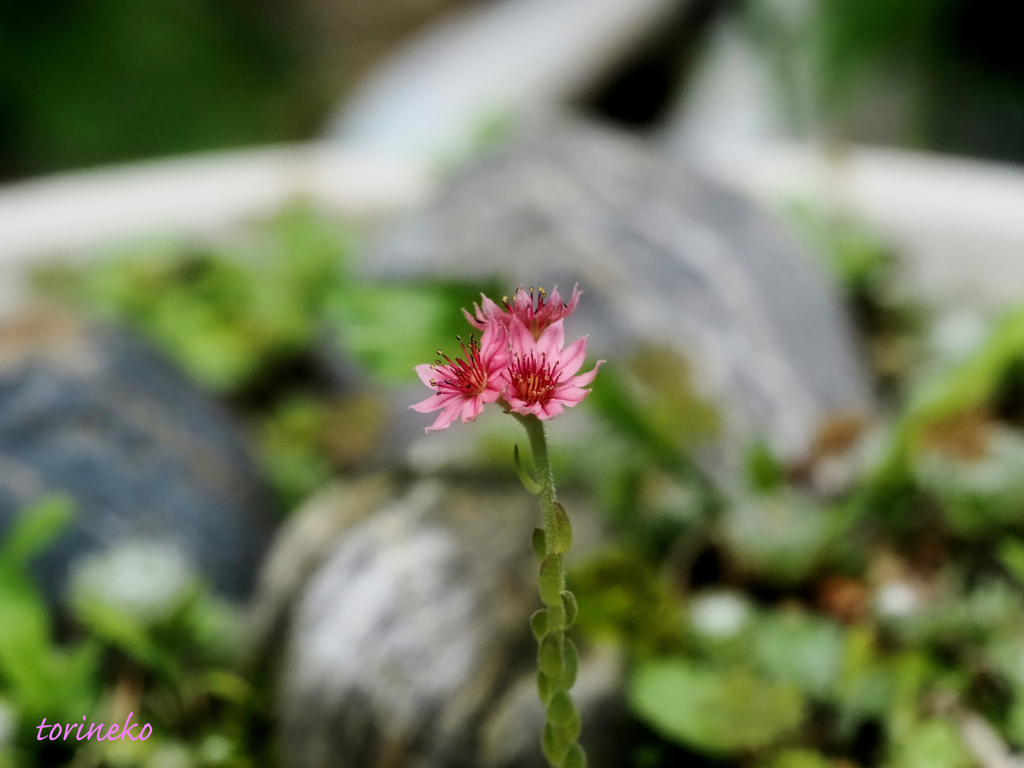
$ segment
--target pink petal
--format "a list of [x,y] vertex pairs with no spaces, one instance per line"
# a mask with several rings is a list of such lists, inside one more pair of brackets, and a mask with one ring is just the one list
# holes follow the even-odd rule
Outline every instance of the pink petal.
[[517,317],[512,320],[509,330],[509,339],[513,353],[517,353],[521,356],[526,356],[535,350],[536,345],[532,335],[523,323]]
[[485,403],[490,403],[495,401],[502,396],[506,387],[505,381],[500,377],[495,380],[489,380],[487,387],[484,392],[480,395],[484,400]]
[[465,308],[461,309],[468,323],[475,328],[479,330],[484,330],[486,323],[482,316],[481,311],[478,305],[474,303],[475,317],[468,312]]
[[586,341],[587,337],[585,336],[572,343],[571,345],[560,352],[559,370],[564,379],[575,375],[584,362],[586,354]]
[[422,413],[427,413],[444,407],[450,403],[452,399],[457,399],[460,397],[455,394],[441,394],[435,393],[435,394],[420,402],[408,407]]
[[507,316],[503,308],[485,295],[481,293],[482,303],[482,315],[478,315],[484,320],[497,319],[501,319]]
[[463,405],[461,410],[462,420],[463,423],[474,421],[484,409],[484,403],[482,397],[475,397],[467,400]]
[[540,404],[536,403],[532,404],[528,404],[521,400],[510,400],[511,411],[525,415],[532,414],[540,416],[541,408]]
[[439,379],[436,370],[429,364],[416,365],[414,369],[423,384],[433,389],[434,387],[429,380],[433,379]]
[[553,399],[542,406],[537,414],[541,420],[546,420],[555,417],[564,411],[562,405]]
[[480,347],[480,356],[490,374],[494,360],[498,360],[500,368],[507,363],[507,354],[503,361],[500,355],[507,350],[508,342],[508,331],[497,319],[490,319],[485,325]]
[[533,300],[530,295],[521,285],[514,297],[512,306],[513,314],[521,319],[532,314],[533,304]]
[[426,432],[444,429],[451,425],[462,407],[461,398],[456,398],[445,407],[432,425],[426,428]]
[[572,378],[567,384],[576,387],[584,387],[590,384],[596,376],[600,365],[606,361],[600,359],[590,372]]
[[546,355],[548,358],[555,359],[562,353],[562,349],[564,345],[564,329],[562,320],[558,320],[550,325],[541,335],[536,344],[536,348],[542,355]]
[[562,318],[563,317],[567,316],[573,312],[583,292],[578,289],[578,283],[574,287],[569,303],[563,310]]
[[583,401],[591,391],[573,386],[557,389],[553,396],[553,400],[556,400],[571,407]]
[[547,305],[555,308],[561,311],[563,302],[558,291],[557,285],[555,285],[547,301]]

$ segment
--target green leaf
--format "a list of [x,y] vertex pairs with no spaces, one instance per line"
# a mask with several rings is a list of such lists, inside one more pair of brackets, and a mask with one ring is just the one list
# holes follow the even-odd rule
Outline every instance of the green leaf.
[[561,682],[565,690],[571,689],[576,682],[579,664],[579,657],[578,652],[574,644],[569,638],[565,638],[564,643],[564,670]]
[[572,542],[572,533],[571,524],[567,514],[564,508],[558,501],[553,502],[554,510],[554,530],[553,541],[551,545],[551,551],[558,554],[562,554],[570,550]]
[[806,749],[786,749],[781,751],[769,762],[763,768],[829,768],[830,763],[824,756],[814,750]]
[[561,594],[564,584],[561,555],[549,555],[540,563],[539,578],[540,595],[544,603],[549,606],[561,606],[562,601]]
[[970,768],[978,764],[966,747],[955,725],[950,722],[939,719],[932,719],[914,725],[904,738],[899,739],[895,747],[895,759],[891,764],[896,768]]
[[751,446],[746,457],[746,470],[748,483],[751,488],[757,491],[768,491],[776,489],[785,484],[785,468],[764,442],[758,441]]
[[548,633],[548,611],[545,609],[539,609],[531,616],[531,628],[535,637],[539,641]]
[[999,551],[999,558],[1002,563],[1018,582],[1019,585],[1024,585],[1024,543],[1019,540],[1011,538],[1007,538],[1000,546]]
[[522,464],[518,445],[514,445],[514,462],[521,481],[525,489],[532,494],[537,495],[541,492],[542,488],[540,484],[533,478]]
[[546,723],[544,727],[542,738],[542,750],[545,757],[551,765],[559,768],[563,765],[563,760],[570,743],[571,743],[564,731],[556,727],[551,723]]
[[570,696],[564,691],[559,691],[554,694],[547,706],[547,715],[550,721],[560,726],[570,723],[578,714],[575,706]]
[[629,688],[629,702],[637,716],[664,736],[702,752],[722,755],[764,748],[782,739],[798,727],[803,719],[803,700],[794,687],[771,684],[744,671],[717,672],[700,668],[683,659],[664,659],[641,663],[634,672]]
[[35,587],[20,568],[14,568],[11,563],[21,561],[32,548],[27,541],[40,542],[46,537],[26,536],[18,546],[18,555],[0,560],[0,678],[26,721],[46,716],[52,718],[76,718],[93,704],[95,696],[95,677],[100,651],[95,642],[87,641],[67,650],[57,647],[52,639],[50,618],[45,604]]
[[540,562],[545,558],[547,554],[545,536],[543,529],[539,528],[535,528],[532,537],[532,544],[535,555]]
[[557,687],[549,676],[542,671],[538,671],[537,676],[537,684],[539,696],[542,702],[546,705],[557,689]]
[[334,321],[347,351],[380,380],[387,382],[406,382],[414,379],[413,367],[424,361],[424,352],[448,348],[451,358],[464,357],[455,340],[456,335],[464,332],[465,321],[459,309],[472,302],[487,285],[437,281],[417,284],[386,284],[349,286],[337,293],[326,306],[328,320]]
[[549,633],[541,640],[538,650],[538,665],[541,671],[552,681],[561,681],[565,670],[562,636],[555,633]]
[[78,598],[74,604],[76,617],[96,637],[112,646],[120,649],[130,657],[161,675],[165,681],[174,681],[177,676],[172,660],[153,641],[143,625],[137,618],[122,610],[96,599]]
[[586,759],[584,751],[579,745],[574,743],[570,745],[563,759],[562,768],[585,768],[586,764]]
[[825,697],[836,683],[843,665],[845,642],[843,631],[832,623],[804,614],[775,612],[765,617],[759,625],[754,638],[755,659],[767,676],[777,682],[791,684],[808,696]]
[[575,742],[579,737],[581,730],[581,719],[578,711],[574,710],[573,714],[569,719],[562,723],[555,725],[565,736],[570,742]]
[[33,556],[40,552],[64,531],[73,518],[74,506],[72,499],[65,494],[50,494],[42,498],[26,509],[22,511],[6,537],[6,541],[0,553],[0,560],[15,570],[23,568]]
[[574,596],[571,592],[567,590],[562,592],[562,598],[565,618],[564,629],[570,629],[575,623],[578,613],[578,607],[577,602]]
[[775,583],[790,584],[800,581],[818,564],[830,539],[831,533],[827,511],[821,508],[808,496],[784,489],[769,495],[741,497],[728,509],[722,520],[723,531],[733,551],[742,566]]

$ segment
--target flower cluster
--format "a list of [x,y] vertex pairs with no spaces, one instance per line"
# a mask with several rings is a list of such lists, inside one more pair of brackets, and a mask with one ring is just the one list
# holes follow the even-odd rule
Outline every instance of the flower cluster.
[[415,370],[423,383],[434,391],[432,395],[411,408],[423,413],[442,410],[427,431],[445,429],[460,415],[464,423],[474,420],[488,403],[498,402],[508,411],[521,414],[532,414],[543,420],[549,419],[582,401],[590,391],[585,388],[592,382],[602,361],[587,373],[577,375],[586,357],[586,336],[566,347],[563,323],[575,308],[581,292],[575,288],[568,304],[564,304],[556,288],[549,298],[542,288],[537,294],[520,287],[510,304],[506,298],[501,306],[483,295],[481,305],[474,305],[474,315],[464,310],[467,319],[482,335],[479,343],[473,335],[468,345],[461,341],[463,356],[452,360],[439,351],[441,358],[431,365],[418,365]]

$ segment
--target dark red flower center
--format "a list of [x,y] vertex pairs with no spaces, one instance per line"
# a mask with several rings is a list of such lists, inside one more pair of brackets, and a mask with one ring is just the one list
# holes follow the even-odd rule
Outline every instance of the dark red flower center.
[[457,337],[462,347],[464,358],[457,358],[453,361],[439,349],[438,354],[445,360],[446,364],[438,360],[430,367],[438,374],[439,378],[431,378],[429,383],[437,389],[438,395],[453,394],[470,397],[478,396],[485,391],[488,380],[487,372],[480,355],[480,351],[475,338],[471,336],[468,348],[461,338]]
[[550,399],[558,383],[561,374],[556,365],[548,362],[545,355],[538,357],[533,353],[525,356],[515,354],[508,368],[509,376],[516,396],[528,404],[546,404]]

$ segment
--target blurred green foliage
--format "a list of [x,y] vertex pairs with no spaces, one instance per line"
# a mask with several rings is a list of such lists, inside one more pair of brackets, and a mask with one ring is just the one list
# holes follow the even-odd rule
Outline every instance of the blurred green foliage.
[[[717,485],[700,468],[700,450],[721,429],[718,413],[694,391],[687,361],[654,347],[608,363],[584,407],[552,431],[552,458],[565,493],[586,493],[607,516],[614,540],[572,569],[568,580],[579,601],[579,642],[615,644],[629,660],[628,702],[637,726],[630,737],[635,768],[696,764],[806,768],[861,766],[967,768],[977,763],[961,734],[967,717],[981,717],[1006,744],[1024,747],[1024,435],[1020,311],[995,320],[987,341],[965,357],[929,361],[924,335],[929,318],[892,291],[892,255],[840,226],[818,241],[841,279],[866,345],[899,342],[915,351],[894,367],[884,354],[870,357],[894,407],[892,417],[860,435],[823,442],[802,463],[786,464],[763,443],[752,444],[735,481]],[[348,262],[347,232],[299,206],[255,229],[251,240],[118,256],[83,269],[51,269],[40,275],[40,286],[80,307],[136,328],[243,416],[261,448],[266,474],[289,510],[333,478],[359,466],[376,444],[391,388],[415,382],[410,367],[466,330],[457,309],[494,286],[365,280]],[[264,765],[274,750],[268,733],[272,691],[266,681],[239,674],[236,617],[190,581],[158,613],[140,613],[81,591],[72,595],[73,629],[59,634],[22,570],[27,558],[59,530],[67,508],[50,501],[22,519],[0,558],[0,605],[17,619],[18,632],[0,632],[0,714],[19,723],[0,748],[0,765],[52,765],[68,760],[25,737],[25,724],[37,712],[113,713],[129,699],[153,723],[160,738],[125,754],[90,745],[89,766]],[[480,420],[475,466],[512,473],[508,449],[512,433]]]
[[269,2],[213,2],[209,0],[136,0],[127,3],[116,0],[45,0],[29,3],[2,3],[0,16],[0,176],[19,175],[134,158],[297,138],[311,133],[327,99],[302,86],[305,64],[297,40],[280,23],[279,13]]
[[910,116],[904,141],[931,149],[1017,161],[1024,160],[1024,146],[1018,141],[1024,120],[1024,58],[1010,29],[1013,23],[1012,6],[993,0],[905,0],[896,3],[885,0],[826,0],[820,4],[823,77],[820,90],[826,103],[833,104],[871,87],[871,80],[905,92]]
[[303,207],[294,207],[257,231],[252,242],[186,249],[177,244],[162,243],[105,260],[86,270],[58,266],[41,270],[35,275],[38,288],[63,300],[83,307],[102,318],[126,322],[151,338],[201,384],[224,394],[240,389],[286,357],[307,348],[316,332],[321,309],[331,293],[341,287],[345,248],[339,228]]
[[795,134],[804,138],[889,144],[1018,162],[1024,161],[1024,145],[1019,141],[1024,124],[1024,58],[1014,32],[1016,6],[997,0],[827,0],[802,3],[748,0],[738,5],[750,37],[760,49],[771,70],[779,104],[777,117]]
[[[105,593],[81,591],[70,602],[75,629],[69,634],[65,617],[62,642],[57,643],[50,611],[24,570],[32,556],[60,533],[73,516],[72,504],[62,496],[44,497],[22,513],[8,533],[0,557],[0,714],[14,721],[0,735],[0,766],[73,765],[158,766],[170,753],[181,754],[179,765],[243,767],[261,764],[260,737],[252,732],[253,723],[265,728],[266,717],[251,684],[236,671],[242,637],[239,610],[211,597],[199,583],[182,583],[158,614],[134,611],[113,603]],[[35,729],[45,717],[48,723],[102,722],[123,723],[131,711],[135,722],[152,724],[153,735],[144,741],[38,742]]]
[[[239,238],[185,245],[167,242],[137,246],[81,269],[61,263],[36,271],[34,283],[42,293],[82,309],[101,320],[125,323],[151,340],[203,387],[230,400],[250,421],[259,441],[268,477],[288,510],[321,485],[337,470],[350,467],[371,452],[384,420],[384,406],[371,395],[371,384],[401,385],[417,381],[412,368],[440,347],[455,355],[455,336],[467,331],[459,309],[477,300],[482,286],[449,281],[414,283],[372,283],[357,278],[349,268],[350,232],[299,202]],[[359,364],[359,371],[351,370],[349,360]]]
[[41,500],[23,512],[7,535],[0,553],[0,616],[3,620],[0,636],[0,678],[20,717],[38,722],[44,716],[77,720],[95,697],[98,648],[95,642],[90,640],[70,648],[62,648],[55,644],[48,610],[25,572],[28,560],[59,534],[70,519],[71,503],[60,496]]
[[798,691],[792,687],[776,685],[739,670],[718,673],[681,660],[653,660],[640,663],[634,671],[629,692],[630,704],[639,716],[670,738],[677,739],[699,751],[714,754],[745,752],[770,745],[797,728],[802,720],[802,702]]

